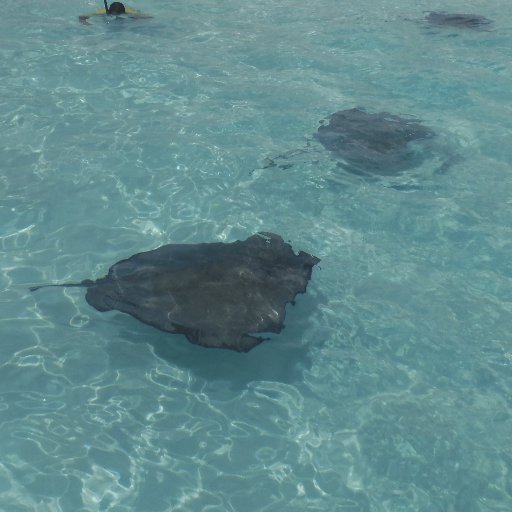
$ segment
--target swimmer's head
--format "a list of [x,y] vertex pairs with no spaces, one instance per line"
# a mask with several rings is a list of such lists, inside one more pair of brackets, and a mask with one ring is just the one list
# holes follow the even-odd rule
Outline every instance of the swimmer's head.
[[125,6],[120,2],[113,2],[110,6],[108,10],[108,14],[113,15],[117,15],[125,13]]

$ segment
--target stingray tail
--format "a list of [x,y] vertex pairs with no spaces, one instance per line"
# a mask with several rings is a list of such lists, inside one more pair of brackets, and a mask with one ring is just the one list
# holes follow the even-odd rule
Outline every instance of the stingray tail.
[[276,167],[280,169],[285,170],[293,166],[293,163],[281,163],[282,160],[293,160],[293,158],[299,155],[306,154],[317,151],[311,148],[310,139],[306,139],[306,143],[303,147],[291,150],[273,157],[266,157],[263,162],[263,166],[253,169],[249,174],[253,174],[257,170],[263,170]]
[[47,284],[30,287],[29,290],[32,292],[36,291],[42,288],[49,287],[89,287],[94,285],[95,283],[93,280],[87,279],[79,283],[74,283],[52,284]]

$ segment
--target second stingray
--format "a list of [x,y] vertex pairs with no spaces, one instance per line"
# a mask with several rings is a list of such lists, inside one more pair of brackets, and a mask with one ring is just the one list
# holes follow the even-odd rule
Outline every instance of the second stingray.
[[421,164],[425,158],[423,142],[434,137],[436,133],[417,120],[398,116],[387,112],[369,113],[359,107],[351,109],[339,111],[328,117],[328,124],[322,123],[314,137],[337,158],[344,162],[343,166],[353,173],[364,174],[394,175]]
[[[395,176],[420,165],[428,158],[435,157],[435,152],[428,142],[436,137],[436,133],[417,119],[410,117],[404,117],[386,112],[370,113],[362,108],[354,108],[335,112],[322,121],[313,139],[320,143],[338,162],[338,166],[351,173],[366,176]],[[308,141],[306,148],[293,150],[268,160],[264,168],[275,167],[286,169],[292,166],[292,162],[297,155],[310,153],[315,150]]]

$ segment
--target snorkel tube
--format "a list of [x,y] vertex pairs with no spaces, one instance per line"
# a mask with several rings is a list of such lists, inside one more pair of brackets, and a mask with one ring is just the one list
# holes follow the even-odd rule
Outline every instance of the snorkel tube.
[[108,14],[109,8],[107,2],[107,0],[104,0],[105,12],[107,14]]

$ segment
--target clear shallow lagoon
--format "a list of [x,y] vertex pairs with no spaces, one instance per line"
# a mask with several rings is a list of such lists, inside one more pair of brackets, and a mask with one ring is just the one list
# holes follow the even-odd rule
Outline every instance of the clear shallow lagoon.
[[[12,512],[399,512],[510,512],[512,503],[512,5],[508,0],[463,2],[345,1],[168,2],[140,0],[129,5],[158,16],[141,22],[95,20],[89,27],[78,24],[77,15],[101,8],[101,1],[5,1],[0,22],[0,114],[2,137],[0,151],[0,510]],[[246,355],[192,346],[184,337],[167,335],[120,313],[99,314],[86,303],[82,289],[47,289],[30,295],[29,285],[101,277],[116,260],[165,244],[241,240],[260,230],[277,232],[299,249],[321,257],[307,291],[287,313],[286,329]],[[320,145],[310,142],[309,151],[290,158],[291,168],[264,168],[266,159],[306,146],[321,120],[335,111],[358,106],[416,116],[439,133],[429,161],[397,178],[367,180],[346,174]],[[426,9],[482,14],[496,21],[489,31],[468,31],[427,27],[421,20]],[[447,160],[453,163],[445,173],[435,172]]]

